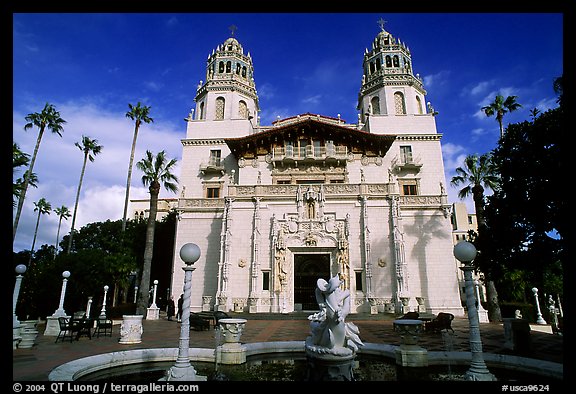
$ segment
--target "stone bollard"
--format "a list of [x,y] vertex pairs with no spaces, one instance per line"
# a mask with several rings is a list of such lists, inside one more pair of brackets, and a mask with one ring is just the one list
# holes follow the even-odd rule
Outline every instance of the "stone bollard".
[[119,344],[138,344],[142,342],[141,337],[143,333],[143,327],[142,323],[143,315],[123,315],[123,320],[121,324],[120,331],[120,336]]
[[219,328],[221,332],[221,337],[224,343],[220,346],[218,346],[217,351],[220,355],[219,360],[220,364],[241,364],[246,362],[246,349],[239,342],[247,321],[246,319],[232,318],[219,319]]

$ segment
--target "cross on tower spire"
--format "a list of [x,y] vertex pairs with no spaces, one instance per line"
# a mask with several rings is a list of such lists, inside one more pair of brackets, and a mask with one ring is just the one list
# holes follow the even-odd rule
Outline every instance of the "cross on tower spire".
[[231,36],[234,36],[235,31],[237,30],[237,26],[233,25],[232,24],[229,28],[229,29],[231,32]]
[[378,23],[382,31],[386,31],[385,30],[384,26],[387,21],[382,18],[380,18],[377,23]]

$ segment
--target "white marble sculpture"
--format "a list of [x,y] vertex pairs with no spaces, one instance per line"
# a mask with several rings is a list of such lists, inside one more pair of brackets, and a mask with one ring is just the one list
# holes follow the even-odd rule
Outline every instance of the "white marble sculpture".
[[343,291],[340,287],[343,282],[338,274],[327,281],[321,278],[317,280],[317,287],[315,291],[317,301],[321,310],[307,318],[311,321],[311,333],[306,342],[307,349],[315,353],[323,354],[348,355],[357,351],[363,344],[359,337],[359,328],[354,324],[349,322],[345,322],[346,317],[350,311],[350,291],[347,289]]

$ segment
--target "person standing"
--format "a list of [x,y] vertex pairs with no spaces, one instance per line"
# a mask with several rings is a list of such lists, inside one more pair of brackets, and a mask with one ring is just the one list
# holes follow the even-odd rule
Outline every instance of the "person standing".
[[183,294],[181,294],[179,298],[177,303],[178,307],[177,314],[177,321],[180,322],[181,322],[182,315],[183,301]]
[[167,320],[171,321],[175,313],[175,309],[174,296],[172,295],[171,294],[167,304]]

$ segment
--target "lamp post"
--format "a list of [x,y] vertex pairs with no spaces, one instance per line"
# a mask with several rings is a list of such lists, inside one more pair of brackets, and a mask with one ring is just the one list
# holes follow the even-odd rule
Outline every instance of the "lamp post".
[[67,316],[64,310],[64,302],[67,284],[68,278],[70,277],[71,273],[67,271],[62,272],[63,282],[61,290],[61,294],[58,308],[53,315],[55,317]]
[[537,312],[537,318],[536,323],[542,325],[544,325],[548,323],[543,319],[540,308],[538,297],[538,289],[535,287],[531,289],[535,297],[536,306]]
[[16,315],[16,307],[23,277],[23,275],[26,271],[27,267],[23,264],[19,264],[15,269],[17,274],[16,279],[13,296],[13,328],[20,328],[20,323]]
[[100,317],[105,318],[106,318],[106,303],[107,293],[109,289],[109,287],[110,286],[106,285],[104,287],[104,292],[103,303],[102,308],[100,313]]
[[158,280],[154,280],[153,285],[154,283],[153,290],[153,298],[151,306],[153,308],[157,308],[156,301],[157,290]]
[[137,303],[137,299],[138,289],[140,287],[136,286],[135,285],[134,292],[134,303]]
[[90,317],[91,311],[91,305],[93,301],[93,297],[89,295],[87,303],[86,316],[89,320]]
[[192,266],[200,257],[201,253],[200,249],[196,244],[190,243],[186,243],[180,250],[180,257],[186,265],[182,268],[185,274],[184,283],[183,303],[181,317],[181,329],[179,341],[178,357],[174,365],[168,371],[166,379],[172,381],[194,381],[199,380],[193,367],[190,362],[189,353],[189,340],[190,332],[189,323],[190,311],[191,283],[192,273],[196,268]]
[[482,350],[482,342],[480,333],[478,311],[476,307],[474,285],[472,275],[474,268],[472,263],[477,253],[476,249],[472,243],[466,241],[462,241],[455,245],[453,251],[455,258],[463,264],[460,268],[464,272],[466,295],[466,301],[470,331],[471,365],[465,375],[466,380],[483,381],[495,381],[496,379],[494,375],[490,373],[484,361]]

